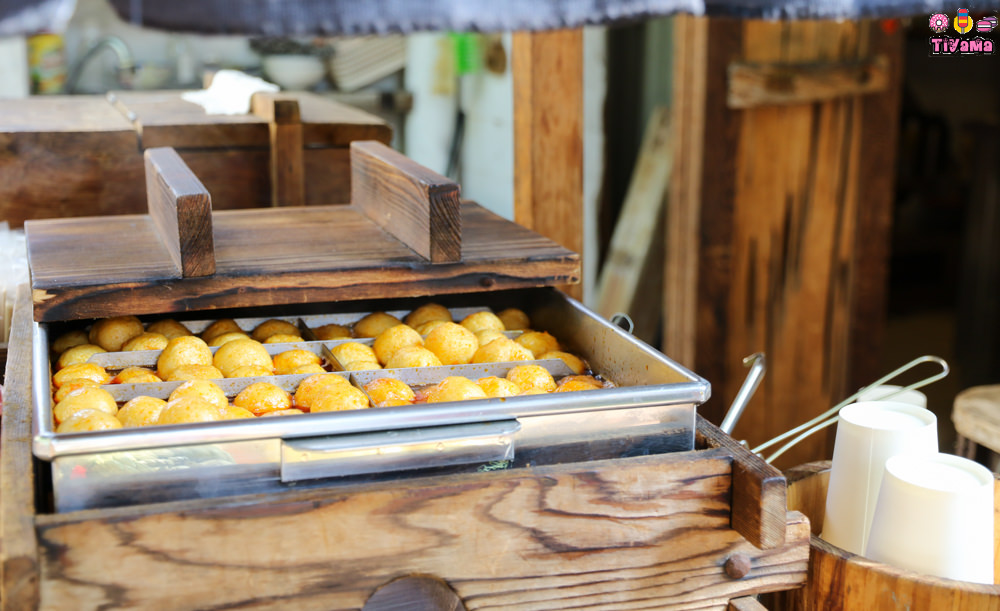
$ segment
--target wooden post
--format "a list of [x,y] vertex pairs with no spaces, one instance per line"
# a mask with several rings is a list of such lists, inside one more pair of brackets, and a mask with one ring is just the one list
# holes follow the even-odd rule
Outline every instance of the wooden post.
[[[583,254],[583,156],[582,143],[583,85],[582,29],[540,32],[518,32],[513,35],[512,66],[514,81],[515,221],[551,239],[570,250]],[[582,286],[567,287],[567,292],[578,299],[582,296]]]
[[[766,352],[771,367],[733,435],[756,445],[826,410],[859,385],[877,379],[884,309],[902,43],[902,35],[885,33],[873,22],[773,22],[684,17],[677,17],[674,117],[679,148],[668,209],[664,351],[713,382],[713,397],[699,412],[718,423],[744,380],[743,357],[756,351]],[[728,106],[732,75],[739,76],[747,66],[827,66],[792,78],[834,78],[819,94],[770,96],[759,90],[745,109]],[[830,456],[823,436],[818,434],[781,458],[784,466]],[[842,65],[868,66],[872,80],[861,87],[847,87]]]
[[299,104],[295,97],[287,95],[258,93],[252,97],[252,113],[269,122],[270,142],[271,206],[301,206],[305,204],[305,192],[302,125]]

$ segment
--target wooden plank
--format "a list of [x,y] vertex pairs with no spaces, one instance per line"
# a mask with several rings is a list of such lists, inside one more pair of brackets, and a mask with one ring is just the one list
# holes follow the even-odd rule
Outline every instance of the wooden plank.
[[891,67],[885,54],[872,58],[826,63],[803,63],[793,64],[736,62],[728,67],[729,86],[727,100],[730,108],[741,109],[771,105],[808,103],[881,92],[888,90]]
[[[515,221],[547,237],[576,253],[583,253],[583,185],[582,122],[583,106],[582,29],[539,32],[517,32],[513,34],[511,60],[514,87]],[[566,290],[578,299],[582,297],[582,287],[571,287]]]
[[295,95],[299,103],[303,128],[303,139],[305,147],[348,147],[351,142],[359,140],[376,140],[388,146],[392,141],[392,127],[378,116],[316,94],[298,91]]
[[144,154],[146,170],[147,198],[149,214],[156,236],[167,249],[178,273],[183,277],[209,276],[215,273],[215,260],[212,225],[212,207],[210,194],[172,148],[147,149]]
[[661,309],[655,298],[640,290],[643,280],[656,273],[649,266],[648,259],[653,256],[654,237],[663,232],[663,225],[650,220],[660,219],[673,162],[673,142],[669,125],[670,111],[664,107],[657,107],[651,115],[630,185],[612,239],[607,257],[602,269],[596,292],[596,309],[602,316],[610,317],[619,312],[629,313],[634,320],[644,320],[643,328],[637,327],[632,333],[649,340],[656,330],[655,319],[650,325],[649,316],[637,314],[636,310],[654,309],[658,318]]
[[421,257],[433,263],[452,263],[462,260],[462,221],[459,208],[460,188],[457,183],[419,164],[381,143],[372,141],[351,142],[351,205],[361,211],[387,232],[399,239]]
[[269,94],[257,93],[251,99],[251,108],[254,115],[269,121],[269,137],[271,192],[271,205],[276,206],[300,206],[305,204],[304,165],[303,160],[303,132],[299,104],[295,96],[284,94]]
[[33,520],[35,513],[35,476],[32,452],[31,399],[31,360],[32,345],[30,292],[25,284],[18,289],[5,376],[3,417],[0,421],[0,506],[0,550],[2,554],[0,565],[0,601],[5,609],[33,609],[38,606],[39,594],[37,543]]
[[[173,608],[254,606],[258,608],[360,608],[374,589],[402,575],[421,574],[445,580],[470,609],[613,608],[724,608],[731,598],[802,585],[806,571],[808,526],[801,513],[788,516],[788,546],[760,551],[729,528],[730,456],[710,450],[538,467],[281,494],[41,516],[37,518],[43,568],[41,609],[115,607],[155,608],[167,599]],[[744,554],[754,568],[742,580],[726,576],[723,565],[733,554]],[[114,571],[95,559],[113,559]]]
[[351,196],[351,184],[350,151],[349,147],[338,147],[334,148],[318,148],[306,149],[303,156],[305,183],[305,205],[316,205],[349,204]]
[[[429,264],[352,207],[338,206],[216,211],[213,216],[216,260],[216,276],[172,280],[172,260],[155,238],[148,216],[133,216],[90,219],[31,221],[27,226],[29,260],[33,270],[35,314],[38,320],[63,320],[104,316],[356,299],[548,286],[578,281],[580,272],[579,256],[470,202],[463,205],[463,265]],[[116,249],[93,249],[94,235],[117,235]],[[87,259],[68,257],[70,252],[88,252]]]
[[699,415],[696,435],[699,446],[724,448],[734,456],[732,475],[732,527],[752,543],[762,549],[778,547],[785,543],[786,481],[781,472],[768,464]]
[[761,604],[756,598],[752,596],[742,597],[730,600],[728,607],[728,611],[766,611],[766,607]]

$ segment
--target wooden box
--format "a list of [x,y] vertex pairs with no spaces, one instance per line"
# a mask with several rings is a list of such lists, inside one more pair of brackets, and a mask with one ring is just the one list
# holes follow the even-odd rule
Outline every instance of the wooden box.
[[[16,228],[31,219],[137,213],[145,211],[143,151],[156,147],[173,146],[211,192],[216,210],[281,205],[336,204],[350,202],[349,143],[355,140],[376,140],[388,144],[392,129],[377,117],[312,94],[256,96],[253,112],[243,115],[206,115],[200,106],[182,100],[178,91],[154,92],[114,92],[104,96],[71,96],[37,97],[24,100],[0,100],[0,216]],[[277,171],[289,166],[295,174],[287,179]],[[296,185],[277,191],[283,180],[293,180]]]

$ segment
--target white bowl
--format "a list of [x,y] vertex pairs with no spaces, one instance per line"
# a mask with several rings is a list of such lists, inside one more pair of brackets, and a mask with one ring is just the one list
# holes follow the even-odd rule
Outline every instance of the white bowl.
[[298,90],[309,89],[316,85],[324,77],[325,69],[323,62],[319,57],[310,55],[265,55],[262,61],[262,66],[267,79],[287,90]]

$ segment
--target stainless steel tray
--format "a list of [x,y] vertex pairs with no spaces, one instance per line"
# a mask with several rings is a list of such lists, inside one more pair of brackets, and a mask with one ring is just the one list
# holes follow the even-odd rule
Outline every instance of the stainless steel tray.
[[[375,477],[399,470],[452,468],[456,465],[510,465],[540,452],[568,446],[585,453],[590,446],[626,446],[629,439],[656,437],[656,452],[693,450],[695,409],[709,397],[709,383],[552,288],[477,295],[369,302],[356,312],[326,315],[323,323],[311,318],[312,325],[356,320],[369,311],[382,310],[399,315],[430,299],[448,306],[458,318],[465,309],[520,307],[529,314],[533,328],[547,330],[618,387],[601,390],[311,414],[187,425],[161,426],[88,433],[55,434],[52,423],[46,325],[36,324],[34,342],[35,456],[51,463],[56,511],[272,491]],[[448,375],[491,375],[523,363],[378,371],[373,373],[434,381]],[[230,397],[252,382],[267,380],[291,390],[308,375],[226,379],[220,384]],[[107,386],[121,401],[136,393],[168,395],[180,382]],[[265,316],[236,319],[245,328],[272,317],[294,322],[298,316]],[[371,374],[354,372],[350,379],[359,386]],[[331,342],[303,342],[301,346],[314,351]],[[562,361],[542,361],[558,376]],[[129,358],[140,359],[150,356],[134,352]],[[274,344],[276,351],[297,346]],[[182,321],[197,333],[195,321]]]

